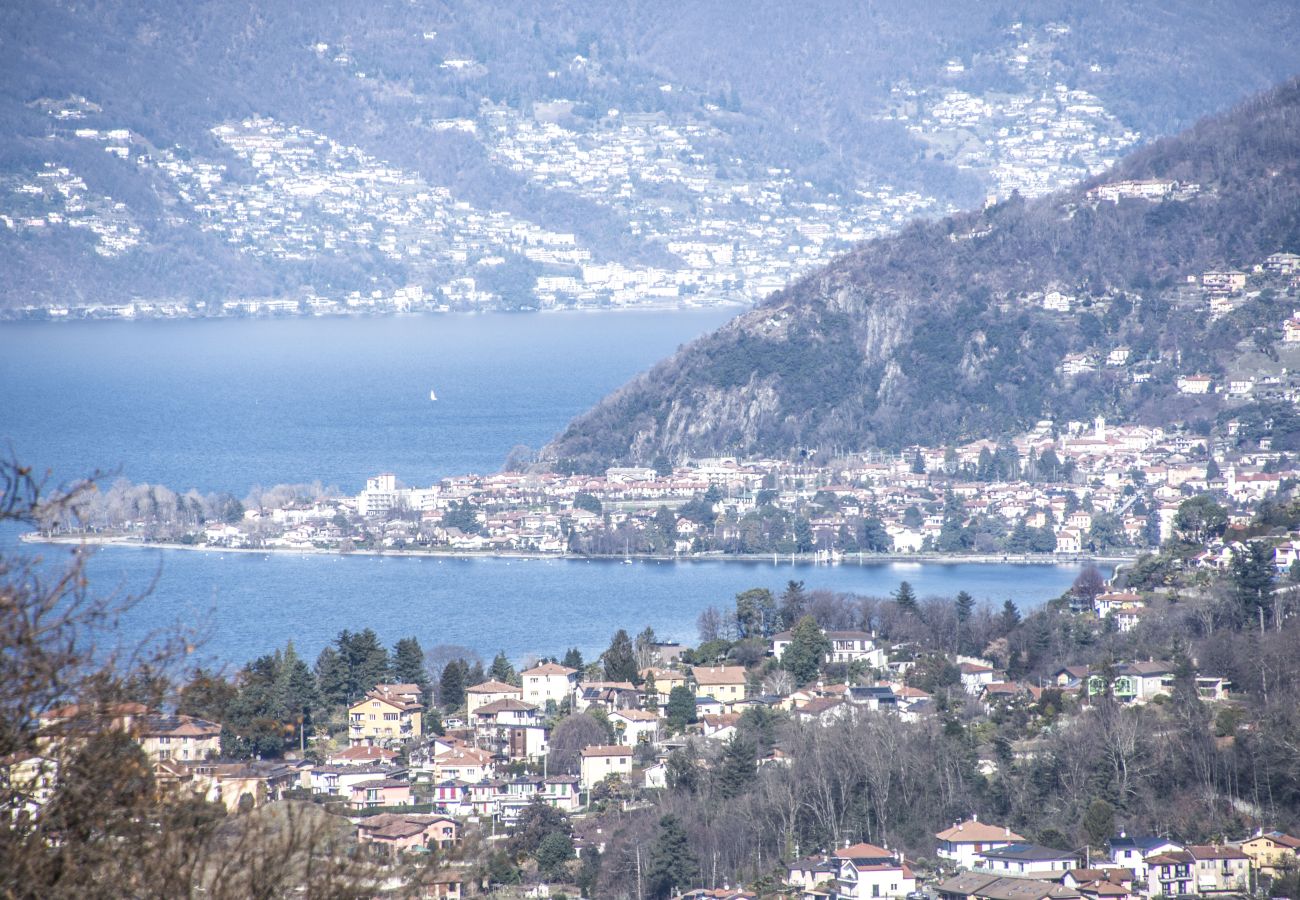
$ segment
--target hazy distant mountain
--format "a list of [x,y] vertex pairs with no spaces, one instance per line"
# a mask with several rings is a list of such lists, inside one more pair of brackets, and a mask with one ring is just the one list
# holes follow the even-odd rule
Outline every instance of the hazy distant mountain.
[[644,296],[756,297],[861,239],[985,196],[1052,190],[1106,165],[1133,142],[1165,134],[1288,75],[1296,56],[1300,11],[1289,0],[1243,3],[1071,2],[759,3],[377,2],[37,2],[0,10],[0,306],[176,298],[190,303],[260,296],[368,297],[411,285],[454,305],[625,302]]
[[998,437],[1043,418],[1078,419],[1095,415],[1207,426],[1221,415],[1259,416],[1259,401],[1290,399],[1300,358],[1300,324],[1283,332],[1297,305],[1300,259],[1273,254],[1300,252],[1300,82],[1292,81],[1229,112],[1134,153],[1103,177],[1037,201],[1013,199],[985,209],[910,227],[898,236],[873,241],[792,286],[633,381],[573,423],[543,454],[559,467],[586,468],[611,460],[648,461],[714,454],[785,454],[802,449],[830,452]]

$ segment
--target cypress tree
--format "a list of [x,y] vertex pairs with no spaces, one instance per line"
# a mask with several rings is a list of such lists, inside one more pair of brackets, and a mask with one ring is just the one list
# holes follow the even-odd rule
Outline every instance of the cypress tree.
[[444,710],[452,710],[460,708],[465,702],[467,684],[466,683],[467,666],[464,660],[452,660],[446,664],[442,673],[439,686],[439,695],[440,703]]

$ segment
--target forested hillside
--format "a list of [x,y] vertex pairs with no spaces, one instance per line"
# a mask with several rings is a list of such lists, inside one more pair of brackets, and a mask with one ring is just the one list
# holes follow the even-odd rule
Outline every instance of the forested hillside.
[[[1044,418],[1078,418],[1100,413],[1119,419],[1212,423],[1225,407],[1220,395],[1181,392],[1178,379],[1194,373],[1224,379],[1248,352],[1276,359],[1295,290],[1288,278],[1271,278],[1262,265],[1270,254],[1300,249],[1300,83],[1292,81],[1229,112],[1133,154],[1105,176],[1056,195],[1025,202],[1018,198],[867,243],[639,377],[573,423],[543,454],[554,465],[579,468],[599,461],[673,459],[692,454],[784,454],[800,448],[842,451],[998,436]],[[1248,287],[1216,292],[1203,273],[1219,268],[1253,272]],[[1113,350],[1128,350],[1120,364],[1107,364]],[[1149,200],[1128,195],[1147,189],[1163,192]],[[1105,200],[1105,184],[1125,196]]]
[[[514,160],[489,118],[499,112],[536,131],[557,123],[581,141],[616,143],[628,114],[656,115],[664,128],[698,127],[689,150],[708,177],[736,185],[782,172],[781,192],[792,202],[873,205],[888,192],[904,194],[903,214],[967,205],[1006,186],[1012,139],[1041,143],[1020,174],[1057,188],[1129,143],[1166,134],[1292,73],[1300,22],[1291,2],[1189,4],[1172,14],[1156,2],[1044,3],[787,4],[675,3],[640,4],[407,2],[317,3],[152,0],[129,4],[43,0],[0,9],[0,306],[169,298],[195,303],[253,296],[300,296],[421,286],[430,291],[457,274],[450,248],[433,239],[413,254],[399,221],[394,244],[380,240],[392,222],[369,222],[337,241],[322,224],[352,212],[302,202],[317,186],[278,191],[266,163],[212,132],[223,124],[254,121],[261,130],[303,129],[391,168],[414,190],[446,189],[453,200],[573,236],[594,260],[674,269],[669,239],[693,239],[701,198],[674,185],[642,203],[688,216],[686,227],[655,231],[573,179],[534,177],[546,160]],[[1040,109],[1067,137],[1055,141],[1026,110]],[[367,209],[383,209],[389,198],[371,192],[356,200]],[[654,174],[632,168],[635,191],[652,182]],[[1087,141],[1071,142],[1082,121]]]

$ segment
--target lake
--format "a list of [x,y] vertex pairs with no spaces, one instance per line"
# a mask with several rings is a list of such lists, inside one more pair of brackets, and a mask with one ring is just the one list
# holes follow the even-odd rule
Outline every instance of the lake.
[[[457,315],[398,318],[182,321],[0,325],[0,382],[6,387],[0,434],[20,460],[52,471],[55,480],[75,478],[97,468],[179,489],[226,490],[243,497],[254,484],[320,481],[354,493],[369,475],[389,470],[411,485],[427,485],[448,474],[495,471],[518,443],[537,448],[608,391],[735,312],[716,310],[519,315]],[[991,604],[1013,599],[1025,609],[1061,593],[1079,572],[1073,565],[901,564],[822,566],[720,561],[670,562],[474,559],[215,553],[106,547],[90,563],[94,585],[140,591],[158,577],[154,592],[124,620],[120,638],[129,641],[170,623],[203,628],[205,656],[234,665],[292,640],[311,657],[340,630],[373,627],[388,643],[415,634],[424,646],[459,643],[489,658],[499,649],[517,659],[580,647],[587,655],[605,648],[614,629],[653,626],[663,638],[694,641],[697,614],[709,604],[728,605],[735,593],[756,585],[778,590],[792,577],[810,587],[885,596],[906,578],[923,595],[950,596],[963,589]],[[57,565],[66,547],[27,547]],[[15,531],[2,529],[0,545],[13,547]]]
[[[342,629],[373,628],[390,647],[400,637],[415,635],[426,649],[438,644],[465,645],[489,660],[500,649],[517,661],[529,655],[557,655],[576,645],[589,659],[605,648],[617,627],[635,633],[649,624],[661,638],[695,643],[697,615],[708,606],[731,607],[736,593],[751,587],[766,587],[779,594],[789,579],[803,580],[807,588],[885,597],[907,579],[921,596],[951,597],[964,588],[981,601],[999,605],[1010,598],[1025,610],[1062,593],[1079,573],[1077,564],[1052,565],[899,563],[827,565],[725,561],[618,561],[428,558],[395,556],[224,553],[144,548],[107,548],[91,559],[92,584],[141,587],[161,572],[156,591],[123,621],[123,638],[136,639],[163,625],[196,626],[205,634],[204,652],[219,661],[239,663],[281,645],[290,638],[311,658]],[[45,545],[39,551],[53,559],[68,552],[66,548]]]
[[353,494],[369,475],[390,471],[411,485],[427,485],[446,475],[497,471],[515,445],[541,446],[578,414],[638,372],[736,314],[734,309],[497,315],[454,314],[398,317],[0,324],[0,383],[5,387],[0,436],[24,462],[53,469],[56,478],[77,478],[97,468],[178,489],[227,490],[242,498],[253,485],[321,481]]

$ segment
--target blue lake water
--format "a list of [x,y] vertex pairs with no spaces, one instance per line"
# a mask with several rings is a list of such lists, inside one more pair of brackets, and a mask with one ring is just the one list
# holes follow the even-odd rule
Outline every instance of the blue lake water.
[[[540,446],[578,413],[637,372],[730,316],[728,311],[712,311],[353,319],[17,324],[0,326],[0,437],[22,461],[52,470],[54,480],[75,478],[97,468],[179,489],[226,490],[242,497],[252,485],[319,480],[354,493],[368,475],[389,470],[411,485],[429,484],[443,475],[497,470],[514,445]],[[967,590],[986,603],[1014,599],[1023,609],[1060,594],[1078,573],[1075,566],[905,564],[823,567],[724,562],[606,562],[245,554],[106,548],[91,560],[92,583],[102,589],[142,590],[156,580],[153,591],[123,622],[120,637],[128,642],[164,625],[181,624],[206,633],[202,654],[234,665],[291,640],[312,656],[341,629],[372,627],[388,642],[413,634],[425,645],[463,644],[488,657],[502,649],[514,658],[561,652],[571,645],[590,653],[605,647],[614,629],[652,626],[664,638],[694,641],[698,612],[752,586],[780,589],[790,577],[827,590],[885,595],[906,578],[923,597]],[[26,547],[56,566],[67,548]],[[0,545],[13,547],[15,531],[2,529]]]
[[387,470],[412,485],[426,485],[448,474],[497,471],[515,445],[541,446],[575,416],[633,375],[736,313],[731,310],[301,319],[0,324],[0,384],[5,386],[0,414],[0,446],[7,440],[22,461],[53,469],[57,478],[77,478],[97,468],[178,489],[227,490],[242,498],[252,486],[317,481],[358,492],[368,476]]

